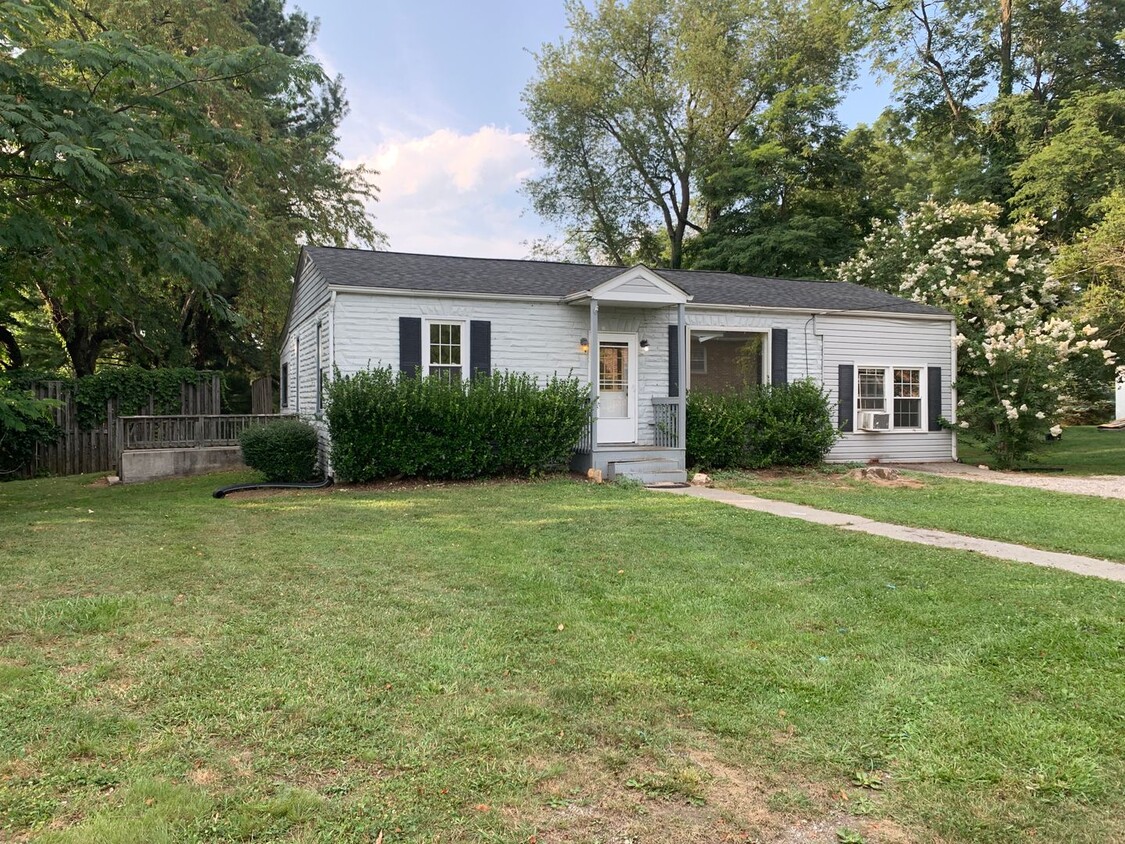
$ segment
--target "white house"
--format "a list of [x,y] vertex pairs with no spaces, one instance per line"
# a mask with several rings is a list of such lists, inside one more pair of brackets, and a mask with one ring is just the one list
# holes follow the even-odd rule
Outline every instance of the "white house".
[[860,286],[839,282],[785,280],[711,272],[424,255],[306,246],[299,257],[281,355],[281,412],[317,419],[322,408],[323,385],[335,370],[345,375],[376,366],[468,379],[474,372],[521,371],[540,377],[575,376],[589,383],[597,406],[589,440],[580,446],[575,465],[652,480],[684,477],[684,391],[816,378],[829,392],[843,435],[828,456],[832,461],[942,461],[955,457],[955,436],[938,421],[956,417],[951,378],[956,368],[953,318],[944,311]]

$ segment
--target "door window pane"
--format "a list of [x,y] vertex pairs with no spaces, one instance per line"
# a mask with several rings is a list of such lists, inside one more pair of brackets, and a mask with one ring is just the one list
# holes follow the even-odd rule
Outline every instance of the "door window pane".
[[629,376],[628,343],[602,343],[599,347],[599,416],[605,418],[627,418],[629,414]]

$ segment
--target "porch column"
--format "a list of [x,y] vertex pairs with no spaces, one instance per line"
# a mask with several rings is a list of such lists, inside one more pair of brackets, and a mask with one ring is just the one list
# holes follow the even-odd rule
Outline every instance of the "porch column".
[[678,384],[679,402],[677,406],[677,418],[678,448],[686,450],[686,384],[688,376],[688,363],[689,359],[688,340],[686,333],[686,304],[680,303],[678,307],[678,334],[679,338],[678,347]]
[[588,337],[589,349],[589,360],[590,392],[592,411],[592,416],[590,425],[591,453],[595,450],[598,442],[597,419],[597,409],[599,394],[600,379],[598,345],[598,301],[591,297],[589,313],[589,333]]

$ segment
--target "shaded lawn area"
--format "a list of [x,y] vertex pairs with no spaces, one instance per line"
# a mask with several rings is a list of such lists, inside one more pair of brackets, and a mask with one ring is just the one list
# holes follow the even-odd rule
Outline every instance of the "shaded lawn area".
[[[1099,431],[1096,426],[1065,427],[1061,440],[1046,443],[1036,456],[1034,461],[1024,464],[1028,471],[1040,471],[1047,467],[1063,469],[1066,474],[1079,475],[1125,475],[1125,430]],[[961,462],[973,465],[990,465],[990,458],[984,451],[961,437],[958,443],[958,455]]]
[[1026,545],[1037,548],[1085,555],[1125,563],[1125,499],[1108,499],[914,473],[904,475],[922,485],[918,488],[885,485],[849,478],[846,469],[832,468],[821,470],[796,470],[784,473],[722,472],[714,474],[718,486],[763,497],[909,526],[935,529]]
[[0,484],[0,836],[48,841],[374,841],[467,841],[776,840],[830,841],[846,827],[869,841],[1110,841],[1125,837],[1125,660],[1121,585],[873,538],[648,491],[559,480],[390,491],[337,491],[215,501],[215,478],[92,489],[77,478]]

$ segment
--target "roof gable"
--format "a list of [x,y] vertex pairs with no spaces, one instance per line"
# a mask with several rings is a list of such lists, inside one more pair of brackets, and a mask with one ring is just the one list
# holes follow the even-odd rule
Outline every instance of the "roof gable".
[[686,303],[692,298],[681,288],[641,263],[612,278],[597,285],[588,291],[582,291],[567,297],[568,302],[578,299],[591,299],[608,302],[661,305]]

